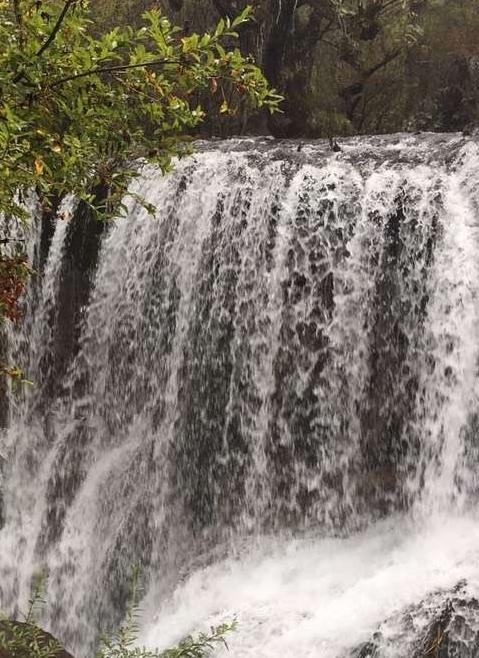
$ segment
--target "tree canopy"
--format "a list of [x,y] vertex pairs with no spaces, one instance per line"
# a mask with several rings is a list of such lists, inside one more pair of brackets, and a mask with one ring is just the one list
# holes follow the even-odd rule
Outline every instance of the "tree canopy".
[[205,114],[201,104],[201,92],[207,91],[218,98],[222,113],[236,112],[240,104],[275,109],[278,99],[255,64],[236,49],[226,49],[225,43],[237,37],[236,29],[250,18],[251,11],[248,7],[235,20],[221,20],[213,31],[205,34],[187,34],[154,9],[143,14],[144,23],[141,28],[118,27],[98,36],[92,34],[88,2],[76,0],[1,0],[0,10],[0,212],[20,215],[22,194],[34,187],[44,201],[69,192],[90,200],[93,185],[107,183],[111,189],[110,200],[118,193],[123,195],[133,170],[125,165],[143,157],[167,170],[173,156],[184,152],[184,137],[204,119]]
[[[256,21],[240,27],[240,45],[243,52],[253,52],[269,81],[285,98],[281,114],[267,115],[269,131],[278,136],[295,137],[325,137],[337,135],[387,133],[405,130],[455,130],[469,127],[479,119],[478,39],[479,19],[477,0],[253,0]],[[133,25],[140,10],[153,4],[162,6],[175,22],[200,30],[219,16],[235,16],[241,0],[103,0],[94,6],[99,23],[111,24],[114,19]],[[210,114],[209,121],[211,131],[225,135],[240,130],[264,130],[266,126],[255,114],[247,121],[235,122],[234,117],[220,124]]]
[[[189,136],[205,118],[204,99],[212,97],[222,115],[233,115],[245,107],[276,111],[279,99],[249,55],[244,55],[234,45],[238,29],[251,18],[249,6],[234,18],[221,19],[213,30],[199,34],[175,26],[157,8],[144,12],[140,27],[121,26],[99,34],[94,27],[88,0],[0,0],[0,216],[3,236],[0,241],[0,314],[14,320],[18,315],[16,305],[27,271],[23,257],[12,250],[10,231],[12,217],[24,219],[29,216],[23,202],[34,191],[46,211],[58,200],[70,192],[91,205],[105,217],[119,212],[131,178],[136,175],[139,160],[155,163],[165,172],[170,168],[173,157],[185,153]],[[100,197],[93,192],[99,186],[109,191]]]

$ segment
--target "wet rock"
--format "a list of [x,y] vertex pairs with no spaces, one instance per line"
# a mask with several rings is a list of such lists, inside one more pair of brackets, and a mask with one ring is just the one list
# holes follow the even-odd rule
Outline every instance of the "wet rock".
[[[78,351],[80,330],[84,311],[88,303],[96,269],[101,242],[107,223],[99,220],[89,206],[85,202],[80,202],[68,224],[60,274],[56,308],[48,319],[54,339],[53,349],[44,354],[40,366],[40,371],[49,373],[42,385],[43,395],[38,404],[45,409],[49,407],[49,401],[59,392],[59,385]],[[46,261],[52,236],[52,216],[45,213],[42,223],[38,269],[42,271]],[[95,202],[99,205],[106,196],[106,190],[99,187],[94,190]]]
[[355,648],[349,654],[350,658],[424,658],[477,658],[479,654],[479,601],[470,590],[467,583],[461,582],[452,590],[435,592],[418,604],[411,606],[383,622],[371,639]]
[[378,646],[373,640],[362,645],[355,650],[353,654],[352,658],[374,658],[377,654]]

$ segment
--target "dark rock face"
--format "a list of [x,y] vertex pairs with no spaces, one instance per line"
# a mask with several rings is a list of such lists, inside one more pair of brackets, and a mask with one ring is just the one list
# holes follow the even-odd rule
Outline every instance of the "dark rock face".
[[392,656],[396,658],[477,658],[479,654],[479,600],[470,594],[466,583],[459,583],[452,591],[446,592],[442,591],[433,593],[431,597],[385,621],[371,639],[353,650],[350,654],[350,658],[388,658]]
[[[25,623],[20,622],[2,621],[0,624],[0,658],[36,658],[37,654],[32,652],[29,648],[23,649],[23,642],[16,642],[14,634],[12,632],[13,625],[16,630],[15,635],[21,636],[26,639],[24,642],[27,647],[33,640],[42,651],[51,645],[51,651],[48,655],[52,658],[74,658],[66,650],[62,648],[57,640],[49,633],[38,628]],[[55,648],[58,644],[58,649]]]
[[[72,357],[78,351],[78,341],[82,310],[88,302],[93,277],[97,263],[101,239],[105,226],[104,222],[98,221],[86,204],[81,203],[78,208],[68,230],[65,252],[62,267],[62,274],[59,295],[58,324],[57,329],[58,333],[55,375],[58,379],[64,374]],[[105,192],[100,190],[97,194],[97,198],[101,199]]]

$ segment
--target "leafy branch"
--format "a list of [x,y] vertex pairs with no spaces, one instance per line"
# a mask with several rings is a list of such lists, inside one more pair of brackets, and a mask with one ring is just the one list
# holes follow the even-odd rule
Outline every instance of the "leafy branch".
[[128,64],[114,65],[106,67],[98,67],[62,78],[54,81],[48,85],[52,88],[57,87],[71,81],[73,81],[94,75],[100,75],[108,73],[123,72],[130,70],[144,68],[160,66],[171,64],[181,64],[181,59],[156,59],[134,64]]

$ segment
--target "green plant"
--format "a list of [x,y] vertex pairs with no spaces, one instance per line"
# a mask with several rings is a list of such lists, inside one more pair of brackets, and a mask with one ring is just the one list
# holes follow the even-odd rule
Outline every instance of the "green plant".
[[111,644],[103,645],[97,654],[96,658],[204,658],[209,655],[217,645],[222,645],[227,646],[225,635],[235,629],[237,625],[235,621],[228,623],[224,623],[215,627],[211,627],[209,633],[200,633],[196,637],[190,635],[185,638],[175,647],[165,650],[153,650],[142,647],[136,647],[132,646],[136,638],[135,634],[131,636],[128,642],[116,641]]
[[40,627],[35,624],[20,623],[9,620],[0,621],[0,656],[7,658],[56,658],[62,650],[60,643],[49,635],[45,634]]
[[12,218],[28,221],[29,217],[25,202],[34,190],[44,211],[51,212],[57,201],[69,193],[91,205],[101,218],[116,216],[126,210],[124,203],[131,180],[139,174],[139,163],[149,162],[158,165],[164,173],[171,168],[173,158],[188,153],[190,136],[207,115],[202,104],[205,98],[224,115],[235,114],[245,107],[265,108],[274,113],[280,100],[249,56],[244,56],[233,46],[241,26],[252,18],[251,8],[247,7],[234,19],[221,19],[213,30],[202,34],[190,33],[174,25],[157,9],[144,12],[141,27],[116,27],[102,34],[95,35],[88,0],[0,0],[0,317],[17,320],[19,316],[17,302],[28,274],[22,244],[11,237]]
[[202,93],[216,100],[222,114],[234,113],[242,103],[275,111],[279,100],[256,65],[237,50],[228,47],[238,36],[237,29],[251,18],[251,8],[247,7],[234,19],[221,19],[212,32],[187,34],[157,10],[145,11],[141,28],[118,27],[96,37],[92,35],[89,3],[85,0],[0,0],[0,212],[21,217],[27,216],[22,201],[31,189],[36,190],[43,204],[49,206],[53,200],[70,192],[92,204],[97,204],[92,189],[99,185],[108,187],[107,199],[97,208],[102,214],[118,212],[130,181],[138,173],[137,160],[142,159],[155,163],[167,172],[173,157],[184,153],[188,133],[202,122],[206,114],[201,104]]
[[[196,636],[189,635],[179,642],[177,646],[164,650],[158,650],[135,646],[139,633],[138,618],[140,612],[139,601],[141,593],[139,567],[134,567],[132,577],[132,585],[124,621],[115,633],[103,635],[94,658],[206,658],[217,645],[227,646],[225,636],[237,627],[236,620],[211,627],[208,633],[200,633]],[[16,621],[0,615],[0,658],[68,658],[69,656],[58,641],[40,627],[38,623],[38,614],[45,603],[44,594],[45,576],[34,577],[31,595],[27,610],[22,621]]]
[[225,636],[236,628],[237,624],[236,620],[210,628],[209,633],[201,633],[196,636],[188,635],[175,647],[161,651],[135,646],[139,632],[138,619],[140,613],[139,600],[141,595],[140,576],[140,570],[137,566],[133,568],[131,590],[124,620],[116,632],[101,638],[100,645],[95,658],[205,658],[219,643],[227,646]]
[[62,652],[61,644],[54,638],[42,630],[38,624],[37,614],[44,604],[44,589],[45,577],[38,576],[33,579],[32,592],[28,604],[28,609],[22,621],[16,621],[0,615],[0,658],[57,658]]

